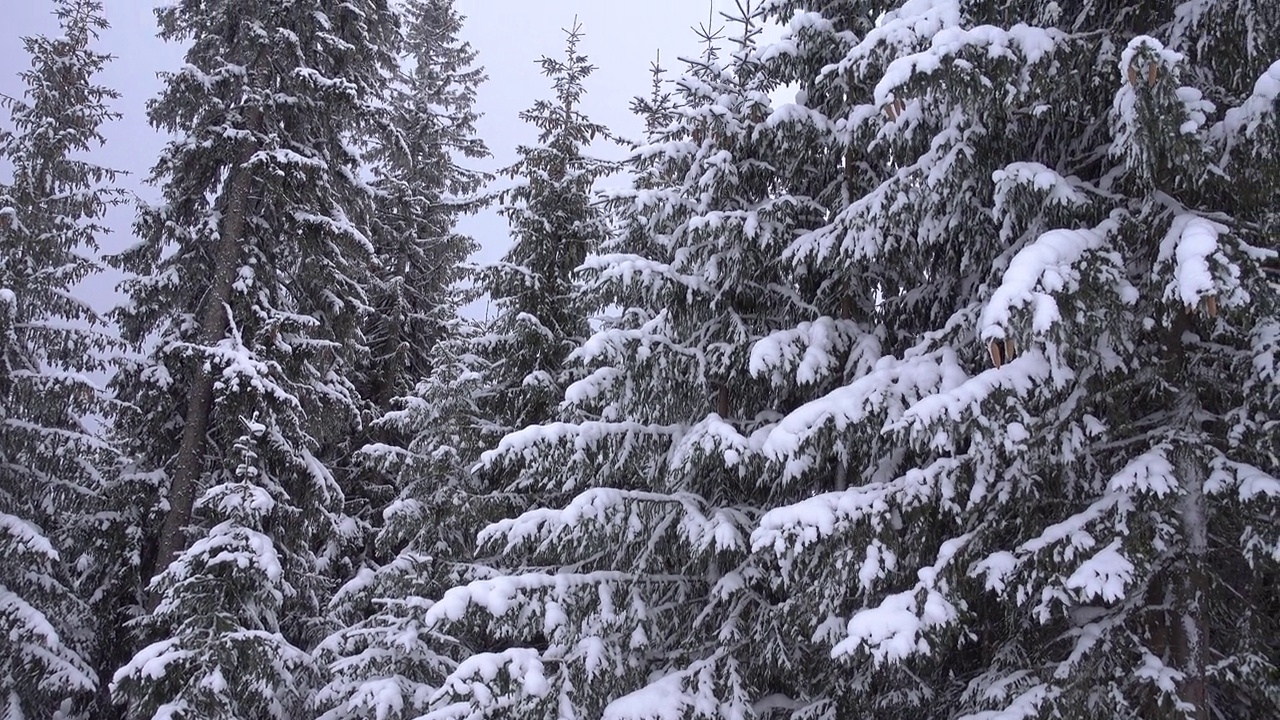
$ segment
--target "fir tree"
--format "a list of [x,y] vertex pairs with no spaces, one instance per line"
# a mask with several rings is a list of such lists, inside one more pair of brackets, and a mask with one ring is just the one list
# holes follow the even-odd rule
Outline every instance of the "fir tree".
[[403,446],[369,446],[366,451],[383,472],[396,474],[403,489],[385,513],[386,526],[379,535],[379,551],[393,553],[393,560],[358,575],[337,598],[348,612],[369,614],[327,640],[324,648],[331,657],[329,682],[316,701],[326,720],[362,717],[416,717],[431,710],[448,713],[454,690],[450,678],[474,665],[470,658],[510,639],[481,627],[447,629],[430,618],[434,602],[449,588],[492,572],[473,563],[474,536],[487,522],[528,506],[529,500],[502,476],[475,475],[470,471],[482,453],[512,429],[553,418],[566,374],[564,358],[588,331],[585,314],[571,274],[607,233],[603,213],[593,205],[592,184],[609,166],[585,155],[586,146],[605,131],[585,118],[579,108],[585,79],[593,69],[576,49],[581,36],[577,27],[570,31],[566,60],[542,59],[543,70],[555,81],[556,100],[539,102],[521,117],[540,130],[538,145],[518,148],[519,161],[507,171],[517,182],[502,204],[516,242],[501,263],[481,271],[479,286],[497,308],[497,316],[480,327],[466,320],[455,321],[430,358],[431,372],[397,410],[379,421],[394,434],[409,439]]
[[99,126],[115,117],[108,105],[118,94],[94,81],[110,58],[93,47],[107,24],[97,0],[59,0],[53,6],[60,25],[59,35],[23,38],[32,66],[20,74],[27,90],[22,98],[2,98],[12,120],[13,134],[0,133],[0,157],[14,168],[12,181],[0,185],[0,556],[0,716],[18,718],[68,717],[96,690],[94,631],[78,580],[91,592],[92,570],[82,559],[101,489],[101,473],[113,457],[93,427],[110,414],[108,404],[89,376],[102,370],[102,355],[109,343],[99,317],[75,293],[74,286],[98,268],[85,254],[96,250],[105,208],[119,198],[108,186],[117,174],[83,159],[83,155],[104,143]]
[[[388,90],[388,110],[378,123],[374,146],[367,159],[374,171],[375,209],[372,240],[380,263],[371,299],[372,309],[365,333],[371,354],[361,389],[372,420],[396,410],[396,400],[413,394],[418,382],[434,373],[432,358],[435,346],[447,337],[460,307],[471,297],[462,289],[465,259],[478,248],[473,239],[455,230],[458,218],[480,206],[483,200],[474,196],[489,176],[461,165],[463,161],[488,156],[488,150],[475,133],[476,112],[473,108],[477,86],[485,79],[469,44],[458,39],[464,19],[451,0],[417,0],[402,5],[402,64],[407,65]],[[365,466],[352,491],[363,506],[352,510],[370,526],[366,531],[371,538],[376,534],[384,507],[403,488],[396,488],[393,475],[362,462],[362,455],[353,459]],[[369,422],[363,440],[378,446],[402,446],[413,436],[399,436],[397,423]]]
[[775,587],[843,667],[843,679],[805,706],[804,717],[1259,717],[1274,714],[1280,702],[1275,594],[1280,427],[1274,422],[1278,286],[1266,269],[1274,261],[1277,128],[1277,14],[1251,3],[1123,4],[908,2],[779,3],[795,33],[777,49],[829,90],[796,101],[831,118],[858,171],[824,225],[798,238],[788,253],[797,272],[817,266],[855,279],[872,292],[855,311],[877,327],[876,358],[840,388],[794,411],[766,432],[759,446],[787,481],[819,488],[847,469],[848,486],[764,514],[751,540],[762,560],[773,559]]
[[799,318],[798,294],[781,284],[775,247],[791,238],[799,204],[773,196],[771,107],[753,50],[760,25],[756,8],[744,3],[733,18],[742,28],[726,61],[720,59],[711,27],[703,31],[708,50],[676,84],[675,103],[648,102],[651,141],[632,154],[636,188],[620,199],[623,233],[585,263],[589,303],[603,310],[598,329],[571,356],[589,372],[565,390],[563,414],[569,422],[545,423],[509,434],[484,461],[490,472],[511,472],[541,506],[487,527],[480,538],[500,574],[449,590],[428,613],[428,619],[463,628],[484,626],[508,647],[464,660],[446,686],[447,696],[464,708],[459,718],[504,713],[549,717],[747,717],[785,685],[789,651],[747,545],[755,520],[771,501],[774,490],[750,451],[753,437],[793,401],[791,392],[750,376],[752,346]]
[[382,265],[369,340],[373,353],[376,389],[369,393],[382,413],[392,409],[391,399],[410,395],[418,381],[430,375],[429,355],[455,317],[462,297],[456,287],[463,261],[477,248],[473,240],[454,230],[459,216],[476,208],[474,194],[488,178],[482,173],[461,166],[460,161],[488,156],[484,142],[474,134],[478,113],[473,109],[477,87],[485,78],[482,69],[475,67],[475,51],[458,38],[464,19],[451,0],[415,0],[402,7],[406,61],[411,67],[391,89],[392,101],[378,146],[369,158],[377,175],[374,186],[378,193],[374,242]]
[[[141,242],[112,261],[133,276],[122,286],[129,299],[115,314],[126,340],[145,356],[122,362],[113,385],[130,407],[115,428],[132,462],[117,484],[125,510],[119,534],[132,544],[131,563],[119,575],[139,589],[155,576],[145,599],[122,587],[121,606],[146,605],[136,631],[148,643],[116,674],[115,697],[133,714],[164,711],[175,717],[295,716],[309,692],[308,651],[331,627],[325,613],[334,580],[346,574],[346,545],[357,538],[353,521],[342,514],[344,497],[332,464],[347,451],[362,404],[352,375],[368,353],[359,329],[369,306],[372,192],[358,177],[360,134],[370,127],[394,60],[395,18],[383,1],[249,2],[182,2],[157,10],[162,39],[189,42],[185,66],[164,76],[166,88],[148,109],[152,125],[174,135],[152,172],[165,200],[140,209],[136,230]],[[256,559],[224,568],[223,546],[236,558],[256,553]],[[141,529],[159,520],[157,537]]]
[[577,48],[583,33],[577,24],[569,30],[564,60],[544,56],[540,61],[543,73],[553,81],[554,99],[539,100],[519,118],[538,130],[537,144],[517,147],[518,161],[504,172],[516,182],[504,195],[500,211],[510,225],[513,245],[500,262],[484,269],[482,285],[496,311],[488,336],[477,341],[476,354],[490,362],[485,374],[492,405],[490,414],[507,432],[552,419],[570,376],[565,376],[564,361],[570,351],[587,335],[589,309],[584,307],[577,293],[573,273],[608,234],[607,222],[591,191],[596,180],[612,171],[610,165],[587,154],[588,146],[598,138],[608,138],[608,129],[587,119],[580,107],[586,80],[595,69]]

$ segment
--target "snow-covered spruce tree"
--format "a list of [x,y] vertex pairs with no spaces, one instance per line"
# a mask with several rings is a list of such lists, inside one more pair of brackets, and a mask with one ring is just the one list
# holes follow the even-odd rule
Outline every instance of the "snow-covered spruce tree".
[[577,24],[569,30],[564,59],[543,57],[540,61],[544,74],[552,80],[555,98],[539,100],[519,117],[538,131],[537,143],[517,147],[518,161],[503,172],[514,180],[514,186],[503,194],[500,212],[509,222],[513,244],[502,260],[482,270],[480,282],[496,312],[489,322],[489,333],[475,342],[475,354],[487,361],[486,377],[490,415],[500,423],[499,432],[507,432],[553,419],[565,387],[573,378],[563,369],[566,356],[587,336],[590,310],[578,296],[573,274],[589,254],[597,249],[608,234],[607,221],[592,192],[595,181],[613,170],[613,165],[588,155],[588,147],[595,139],[608,137],[607,129],[586,117],[580,109],[585,81],[595,69],[577,48],[583,33]]
[[899,3],[848,2],[821,7],[782,3],[807,34],[825,34],[832,54],[816,78],[842,84],[853,101],[834,124],[866,175],[829,224],[796,240],[790,254],[797,267],[836,266],[874,291],[874,301],[855,310],[882,327],[879,356],[845,386],[796,410],[768,431],[761,445],[789,482],[819,484],[848,468],[848,487],[769,512],[752,538],[759,557],[776,561],[775,590],[798,608],[808,607],[815,640],[826,643],[847,680],[801,717],[954,718],[1105,717],[1190,718],[1271,716],[1278,710],[1277,578],[1280,426],[1276,359],[1278,294],[1275,264],[1280,14],[1255,3],[984,3],[911,1]]
[[0,159],[13,168],[11,181],[0,184],[0,558],[0,717],[32,719],[75,716],[92,696],[98,682],[92,668],[94,629],[77,581],[88,571],[81,561],[97,503],[102,470],[112,462],[111,453],[93,427],[109,414],[108,403],[88,375],[102,370],[102,355],[109,344],[98,316],[74,292],[75,285],[98,268],[84,253],[95,251],[105,208],[119,197],[109,186],[116,173],[86,161],[83,154],[102,144],[101,125],[115,116],[107,104],[118,94],[94,81],[110,58],[93,47],[106,24],[100,1],[60,0],[52,5],[61,27],[58,35],[23,38],[32,66],[21,74],[26,90],[22,98],[3,98],[13,133],[0,132]]
[[194,514],[209,525],[206,534],[191,544],[154,579],[154,586],[163,597],[148,621],[166,627],[168,636],[143,649],[113,676],[117,695],[138,700],[131,703],[129,717],[260,718],[296,718],[310,686],[311,660],[306,650],[295,645],[280,632],[287,601],[300,589],[291,584],[286,560],[275,551],[278,544],[270,534],[275,523],[301,521],[298,510],[278,511],[292,504],[284,488],[272,479],[270,455],[281,452],[268,427],[255,421],[246,422],[245,434],[236,442],[226,461],[237,464],[197,500]]
[[[442,689],[441,718],[503,714],[562,718],[751,717],[785,688],[792,644],[783,636],[748,550],[755,519],[774,499],[774,489],[750,452],[753,435],[796,401],[790,393],[749,375],[751,349],[758,340],[799,321],[803,304],[796,292],[781,283],[775,247],[789,240],[799,209],[795,198],[774,198],[769,102],[752,47],[759,28],[755,8],[742,6],[737,20],[743,29],[727,63],[708,51],[677,83],[673,121],[633,154],[636,187],[621,200],[623,233],[585,263],[591,304],[604,310],[598,331],[573,353],[589,374],[566,389],[562,414],[571,421],[543,424],[510,434],[483,460],[487,469],[513,472],[534,497],[576,496],[496,523],[482,531],[482,553],[494,553],[495,575],[449,591],[427,612],[427,620],[462,630],[480,626],[503,642],[497,651],[475,655],[461,663]],[[715,48],[711,28],[703,29],[710,48]]]
[[585,257],[600,244],[608,231],[602,211],[593,203],[592,186],[610,167],[586,154],[588,143],[606,133],[579,110],[584,81],[593,69],[577,48],[582,31],[571,29],[565,60],[545,58],[541,62],[556,91],[555,101],[541,101],[520,117],[539,130],[538,145],[518,147],[519,161],[506,171],[517,183],[504,197],[501,210],[510,222],[515,245],[498,265],[480,270],[477,283],[497,309],[496,316],[480,325],[459,319],[429,357],[431,372],[397,410],[379,421],[397,436],[408,439],[404,446],[374,445],[365,450],[383,472],[395,473],[403,490],[385,512],[386,524],[379,537],[379,551],[395,558],[380,567],[363,572],[345,586],[336,601],[348,609],[369,609],[371,614],[329,638],[322,646],[331,662],[329,682],[316,699],[325,720],[368,717],[414,717],[451,700],[441,686],[460,661],[500,640],[480,628],[441,628],[428,618],[433,602],[449,588],[491,571],[472,565],[475,534],[491,520],[530,506],[523,492],[506,486],[508,476],[476,476],[470,469],[508,431],[553,419],[566,380],[565,357],[587,334],[586,308],[580,303],[572,275]]
[[[115,429],[132,464],[119,479],[123,535],[133,543],[130,567],[122,568],[121,606],[144,605],[147,614],[135,623],[140,639],[151,643],[118,674],[115,697],[134,716],[163,707],[175,717],[294,716],[309,691],[306,674],[281,665],[245,667],[231,676],[225,664],[264,658],[283,643],[307,652],[329,629],[324,615],[335,576],[345,575],[343,552],[354,531],[330,463],[358,426],[360,402],[351,375],[367,352],[360,330],[375,253],[368,234],[373,192],[358,178],[358,133],[370,125],[394,62],[395,18],[382,0],[284,2],[188,1],[157,10],[162,39],[190,43],[184,66],[165,76],[166,88],[148,109],[152,125],[174,135],[152,173],[164,201],[140,208],[137,245],[111,260],[132,276],[122,287],[129,299],[115,314],[125,339],[144,356],[123,361],[112,384],[131,411],[122,412]],[[277,605],[244,598],[244,611],[208,618],[209,593],[194,588],[221,578],[218,557],[200,555],[224,539],[225,503],[192,519],[194,500],[238,477],[274,500],[237,521],[258,533],[241,550],[261,552],[260,571],[235,575],[238,585],[254,584]],[[235,476],[241,461],[233,452],[249,419],[255,422],[256,473]],[[270,683],[280,704],[262,705],[259,682]],[[279,559],[280,577],[266,571],[269,556]],[[137,594],[153,576],[160,577],[143,598]],[[138,648],[122,644],[123,661]]]
[[486,145],[475,134],[476,111],[473,106],[478,85],[484,80],[483,70],[475,66],[475,51],[458,38],[464,19],[451,0],[415,0],[401,5],[405,71],[389,89],[390,101],[375,146],[368,159],[376,176],[373,186],[377,191],[373,240],[381,265],[373,301],[374,313],[366,334],[373,354],[368,395],[381,415],[393,408],[392,399],[412,394],[417,382],[431,374],[430,354],[456,316],[464,297],[456,289],[464,260],[477,248],[473,239],[455,231],[459,216],[476,208],[472,197],[488,178],[482,173],[462,166],[459,162],[488,156]]
[[468,651],[460,639],[423,624],[422,615],[447,588],[466,581],[476,533],[483,524],[475,503],[477,487],[468,472],[480,454],[493,440],[490,424],[481,408],[486,387],[475,356],[467,354],[478,329],[459,319],[428,357],[433,370],[403,402],[403,407],[386,415],[378,422],[396,437],[411,438],[405,447],[371,444],[364,449],[371,466],[403,488],[383,513],[384,526],[377,533],[375,559],[389,558],[362,569],[338,591],[333,601],[334,614],[343,620],[345,626],[321,643],[317,656],[326,669],[325,684],[315,698],[315,713],[326,720],[373,717],[410,718],[423,713],[442,680]]
[[[467,160],[487,156],[488,150],[475,133],[474,93],[485,75],[474,66],[475,52],[458,37],[463,21],[452,0],[417,0],[400,5],[402,71],[389,86],[385,115],[379,118],[367,160],[375,176],[375,212],[371,237],[379,260],[365,333],[371,353],[358,384],[370,420],[352,445],[401,446],[408,441],[397,434],[397,424],[372,422],[397,408],[395,400],[412,394],[417,383],[432,373],[431,355],[436,344],[442,341],[469,296],[460,290],[465,258],[477,248],[473,239],[456,231],[457,218],[481,204],[474,196],[488,176],[460,165]],[[361,466],[350,487],[349,510],[361,522],[363,533],[371,542],[380,526],[382,511],[401,489],[395,485],[394,473],[364,462],[366,455],[358,452],[352,460]]]

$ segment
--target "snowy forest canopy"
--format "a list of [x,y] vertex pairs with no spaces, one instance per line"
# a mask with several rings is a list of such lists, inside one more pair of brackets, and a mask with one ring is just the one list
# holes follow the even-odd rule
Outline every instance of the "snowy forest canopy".
[[[94,163],[119,93],[103,85],[102,0],[50,0],[61,31],[24,39],[23,93],[0,104],[0,409],[0,716],[8,720],[468,720],[486,718],[781,720],[1280,717],[1280,3],[1241,1],[740,0],[631,103],[644,137],[625,138],[583,113],[593,69],[573,25],[561,51],[540,59],[547,92],[516,119],[537,133],[498,180],[475,167],[490,151],[475,127],[483,70],[453,0],[180,0],[155,10],[161,39],[185,48],[146,117],[168,140],[148,177],[159,201],[132,199],[115,169]],[[508,222],[512,247],[499,262],[477,264],[459,220],[489,206]],[[119,306],[99,315],[77,288],[106,267],[124,274]],[[133,240],[118,254],[99,251],[107,208],[134,204]],[[626,148],[620,163],[591,154],[600,140]],[[460,310],[481,296],[493,310],[482,320]]]

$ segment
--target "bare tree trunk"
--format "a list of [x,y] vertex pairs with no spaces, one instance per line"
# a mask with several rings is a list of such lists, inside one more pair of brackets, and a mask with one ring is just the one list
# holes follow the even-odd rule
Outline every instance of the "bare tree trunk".
[[1171,614],[1175,656],[1178,669],[1183,672],[1183,680],[1180,690],[1181,699],[1193,707],[1195,720],[1208,720],[1209,714],[1206,671],[1209,638],[1206,608],[1208,585],[1205,569],[1205,557],[1207,550],[1206,512],[1203,485],[1204,478],[1196,458],[1184,455],[1177,464],[1184,488],[1180,512],[1186,538],[1186,558],[1183,564],[1184,576],[1179,578],[1177,612]]
[[[1206,670],[1209,642],[1207,607],[1209,589],[1205,563],[1208,549],[1207,512],[1203,488],[1205,473],[1198,458],[1186,447],[1176,449],[1173,464],[1184,491],[1178,509],[1185,539],[1182,561],[1174,564],[1170,573],[1182,572],[1181,577],[1171,574],[1167,610],[1161,615],[1166,627],[1160,629],[1158,637],[1165,640],[1174,665],[1184,675],[1178,691],[1181,700],[1194,708],[1191,716],[1197,720],[1209,720],[1209,688]],[[1177,388],[1186,382],[1186,350],[1182,335],[1193,326],[1192,311],[1178,310],[1169,329],[1166,346],[1170,384]],[[1187,423],[1194,425],[1198,401],[1184,388],[1174,401]]]
[[[162,523],[152,576],[159,574],[186,545],[185,530],[191,518],[197,482],[203,466],[204,448],[212,409],[214,377],[203,358],[196,358],[197,365],[187,403],[182,436],[174,465],[168,496],[168,508]],[[204,346],[213,345],[225,338],[229,324],[228,309],[246,222],[246,214],[252,182],[252,173],[245,167],[257,149],[251,145],[236,160],[224,191],[226,201],[214,258],[214,266],[208,295],[201,321],[201,329],[198,342]],[[250,113],[247,125],[252,129],[260,124],[262,113],[258,110]],[[148,609],[154,610],[160,597],[154,592],[148,597]]]

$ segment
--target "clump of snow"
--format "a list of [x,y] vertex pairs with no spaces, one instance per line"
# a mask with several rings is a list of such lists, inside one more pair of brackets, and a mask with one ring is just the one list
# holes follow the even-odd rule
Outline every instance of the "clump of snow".
[[1009,192],[1016,187],[1029,187],[1045,195],[1045,202],[1052,205],[1077,206],[1086,205],[1090,199],[1085,190],[1085,184],[1076,176],[1064,177],[1054,170],[1040,163],[1028,162],[1014,162],[993,173],[992,179],[996,187],[994,195],[993,212],[998,217],[1004,214],[1004,208]]
[[895,89],[905,84],[916,74],[929,74],[942,67],[944,60],[956,56],[969,49],[983,49],[989,58],[1020,59],[1028,64],[1038,63],[1065,39],[1065,34],[1055,29],[1035,27],[1019,23],[1008,29],[987,25],[970,28],[950,27],[940,30],[933,35],[931,45],[927,50],[897,58],[890,63],[874,90],[874,102],[878,107],[892,100]]
[[[1118,66],[1122,79],[1127,81],[1130,69],[1140,56],[1150,62],[1158,63],[1161,67],[1162,74],[1168,73],[1179,63],[1183,61],[1184,57],[1181,53],[1168,49],[1158,40],[1148,35],[1139,35],[1132,38],[1120,55]],[[1138,75],[1145,77],[1145,72]]]
[[1065,586],[1076,591],[1081,602],[1088,602],[1097,599],[1110,603],[1122,599],[1134,575],[1135,567],[1121,552],[1119,540],[1113,540],[1110,544],[1100,550],[1079,566],[1065,582]]
[[1174,278],[1166,285],[1165,298],[1179,300],[1187,307],[1195,307],[1203,296],[1218,294],[1210,262],[1211,258],[1226,263],[1226,258],[1220,252],[1219,239],[1228,233],[1228,227],[1193,214],[1184,213],[1175,217],[1160,246],[1158,260],[1163,264],[1172,259],[1174,263]]
[[797,383],[808,384],[819,381],[842,367],[842,359],[854,337],[861,346],[857,355],[865,356],[874,355],[873,361],[881,356],[879,339],[873,335],[859,333],[855,322],[824,316],[812,321],[801,322],[794,328],[775,332],[757,341],[750,351],[749,370],[754,377],[770,373],[777,380],[781,380],[787,371],[794,370]]
[[990,368],[952,388],[925,396],[910,406],[889,428],[911,428],[917,431],[922,431],[946,419],[960,420],[968,413],[981,414],[981,403],[997,391],[1005,388],[1019,395],[1025,395],[1048,380],[1053,380],[1059,385],[1071,377],[1069,370],[1054,367],[1041,351],[1031,350],[1024,353],[999,368]]
[[954,623],[960,617],[957,608],[946,596],[945,585],[939,583],[939,575],[951,562],[957,553],[967,545],[972,536],[966,535],[948,540],[940,546],[934,565],[918,569],[918,581],[913,589],[889,596],[878,606],[857,611],[849,621],[847,627],[848,637],[836,645],[831,652],[833,657],[851,654],[864,649],[875,664],[902,660],[916,654],[927,654],[933,651],[926,637],[928,631]]
[[979,321],[979,335],[984,340],[1005,339],[1013,310],[1027,304],[1033,305],[1033,331],[1040,333],[1048,331],[1059,318],[1058,307],[1052,293],[1075,289],[1080,276],[1074,266],[1089,252],[1103,247],[1108,235],[1116,226],[1109,220],[1096,228],[1076,230],[1053,230],[1043,234],[1016,254],[1004,273],[1001,284],[992,295]]
[[610,488],[595,488],[582,493],[563,509],[540,508],[529,511],[518,517],[499,521],[481,531],[477,540],[483,544],[503,540],[508,548],[527,541],[581,533],[590,525],[621,527],[634,531],[660,532],[654,528],[669,527],[679,532],[690,546],[698,550],[713,548],[718,551],[741,548],[745,544],[741,527],[744,521],[740,515],[723,510],[705,511],[703,498],[690,493],[667,494],[639,491],[627,491]]
[[932,353],[901,359],[887,356],[880,359],[871,371],[854,381],[796,409],[771,428],[761,447],[766,456],[785,462],[784,478],[797,478],[810,467],[802,449],[829,426],[838,432],[849,426],[863,421],[874,413],[885,413],[890,421],[898,418],[907,407],[930,394],[958,387],[968,378],[953,351],[945,347]]
[[1241,135],[1247,136],[1255,133],[1268,116],[1274,116],[1280,96],[1280,60],[1277,60],[1265,70],[1255,83],[1252,94],[1238,107],[1227,110],[1222,121],[1214,127],[1212,133],[1215,138],[1232,143]]

